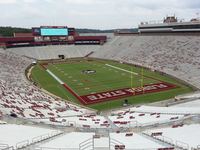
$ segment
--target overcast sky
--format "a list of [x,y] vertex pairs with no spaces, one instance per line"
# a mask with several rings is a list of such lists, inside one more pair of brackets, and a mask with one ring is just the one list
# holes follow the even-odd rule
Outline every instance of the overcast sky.
[[66,25],[70,27],[81,28],[105,29],[118,28],[130,28],[137,27],[140,22],[144,21],[161,20],[167,15],[171,15],[175,14],[179,19],[183,19],[187,20],[198,16],[198,13],[200,13],[200,0],[0,0],[0,26],[30,27],[38,26],[43,25]]

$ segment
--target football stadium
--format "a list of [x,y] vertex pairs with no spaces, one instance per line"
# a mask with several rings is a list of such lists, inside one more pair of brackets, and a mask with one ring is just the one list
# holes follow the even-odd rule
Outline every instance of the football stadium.
[[114,30],[108,33],[79,33],[75,27],[61,26],[46,26],[32,27],[29,32],[16,32],[11,36],[0,36],[0,150],[200,150],[200,31],[200,18],[195,18],[188,21],[179,20],[174,16],[167,16],[160,23],[144,22],[140,23],[136,31],[121,29]]
[[[176,95],[186,93],[192,91],[190,87],[180,83],[175,79],[157,72],[154,72],[145,68],[145,69],[138,66],[128,65],[121,62],[111,61],[105,60],[101,60],[86,58],[77,58],[73,59],[67,59],[67,61],[51,62],[41,62],[36,66],[32,70],[32,75],[33,81],[41,87],[54,94],[65,99],[67,99],[79,104],[87,105],[87,106],[98,110],[107,109],[111,109],[117,107],[119,108],[123,103],[126,105],[131,104],[145,103],[168,99],[175,97]],[[126,100],[125,104],[123,100]]]

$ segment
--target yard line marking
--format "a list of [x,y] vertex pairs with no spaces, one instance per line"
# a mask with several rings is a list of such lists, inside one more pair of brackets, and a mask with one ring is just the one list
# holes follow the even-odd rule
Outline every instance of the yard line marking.
[[64,82],[60,79],[53,73],[48,69],[46,71],[58,82],[61,84],[64,84]]
[[138,73],[129,71],[115,66],[107,64],[104,65],[111,67],[112,68],[113,68],[126,72],[136,75],[138,75]]
[[64,86],[65,89],[73,95],[81,102],[86,103],[84,104],[88,103],[83,99],[70,87],[65,83],[58,77],[52,72],[48,69],[46,71],[58,82],[63,86]]

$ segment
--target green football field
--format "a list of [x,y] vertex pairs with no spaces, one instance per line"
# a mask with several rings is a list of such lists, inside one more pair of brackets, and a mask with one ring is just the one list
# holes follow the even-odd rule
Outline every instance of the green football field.
[[[123,106],[124,99],[127,99],[129,104],[139,104],[153,102],[167,99],[172,98],[177,95],[190,92],[194,89],[170,77],[165,75],[161,75],[160,73],[151,71],[146,69],[141,69],[140,67],[136,67],[132,65],[124,64],[118,62],[102,60],[96,60],[74,59],[69,59],[64,62],[60,63],[48,63],[47,69],[48,69],[71,88],[74,91],[80,96],[94,93],[98,93],[120,89],[127,88],[142,87],[143,85],[164,82],[175,84],[177,87],[173,89],[168,90],[154,93],[150,93],[122,98],[117,99],[103,102],[86,106],[99,110],[111,109]],[[62,98],[76,103],[81,104],[77,98],[76,98],[69,92],[51,76],[38,64],[32,69],[32,78],[39,86],[56,95]]]

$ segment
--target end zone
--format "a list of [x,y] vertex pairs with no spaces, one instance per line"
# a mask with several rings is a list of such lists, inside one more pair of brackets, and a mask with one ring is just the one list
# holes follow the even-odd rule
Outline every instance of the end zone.
[[140,87],[132,88],[128,88],[120,89],[109,91],[98,93],[86,95],[80,96],[84,101],[85,105],[98,103],[106,101],[113,100],[125,97],[134,96],[149,93],[154,93],[158,92],[172,89],[178,87],[175,85],[164,82],[160,82],[162,83],[150,84],[146,85],[142,88]]

